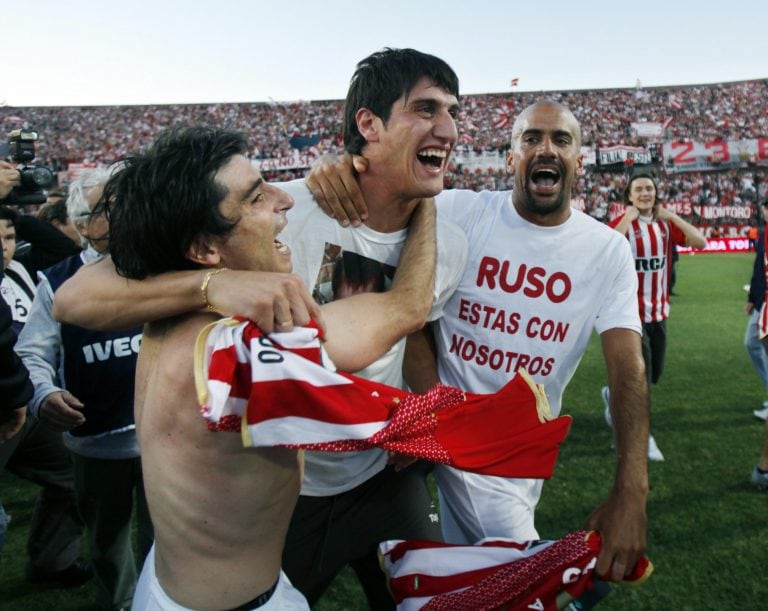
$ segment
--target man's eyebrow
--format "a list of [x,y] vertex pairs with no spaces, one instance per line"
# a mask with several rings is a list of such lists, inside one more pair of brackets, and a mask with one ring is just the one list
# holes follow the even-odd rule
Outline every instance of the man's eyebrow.
[[423,104],[434,106],[438,105],[438,101],[432,97],[426,96],[422,97],[412,97],[407,100],[406,103],[407,106],[414,106],[418,105]]
[[540,135],[543,133],[541,129],[533,128],[527,128],[521,132],[521,137],[527,135]]
[[[564,136],[574,140],[575,137],[573,133],[567,130],[554,130],[552,133],[554,137],[562,137]],[[543,134],[545,130],[540,129],[536,128],[528,128],[522,132],[521,136],[530,135],[535,135],[539,136]]]
[[241,202],[247,200],[252,194],[256,190],[265,182],[261,177],[255,181],[250,188],[245,191],[240,199]]

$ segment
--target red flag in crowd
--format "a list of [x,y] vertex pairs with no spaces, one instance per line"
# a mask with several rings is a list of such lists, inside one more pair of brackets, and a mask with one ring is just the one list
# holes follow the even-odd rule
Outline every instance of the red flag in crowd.
[[505,110],[501,108],[497,108],[493,110],[496,113],[497,117],[492,123],[493,127],[498,129],[502,129],[507,127],[510,123],[510,117],[509,113]]

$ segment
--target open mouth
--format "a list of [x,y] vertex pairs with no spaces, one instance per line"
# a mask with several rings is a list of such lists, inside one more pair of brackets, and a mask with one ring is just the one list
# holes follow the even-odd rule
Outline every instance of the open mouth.
[[274,241],[274,245],[277,251],[281,253],[282,254],[288,254],[290,251],[289,247],[285,244],[276,239]]
[[291,253],[289,246],[281,242],[277,237],[286,227],[287,223],[283,220],[276,229],[275,233],[274,244],[276,250],[281,254],[287,255]]
[[441,170],[443,167],[448,155],[447,151],[443,149],[433,148],[425,148],[417,152],[417,158],[419,162],[434,171]]
[[561,179],[561,175],[558,169],[550,167],[538,168],[533,170],[530,175],[530,180],[535,190],[544,193],[553,192],[558,188]]

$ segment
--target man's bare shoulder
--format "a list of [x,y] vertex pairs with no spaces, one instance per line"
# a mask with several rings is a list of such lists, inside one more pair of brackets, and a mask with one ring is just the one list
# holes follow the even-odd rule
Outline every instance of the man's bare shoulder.
[[144,328],[143,341],[143,347],[148,347],[147,344],[152,343],[165,350],[172,350],[185,345],[193,346],[201,330],[206,326],[220,319],[218,315],[201,311],[181,315],[147,323]]
[[172,417],[170,413],[186,413],[189,409],[191,417],[199,418],[194,381],[194,365],[195,343],[199,332],[208,324],[217,320],[218,316],[211,314],[197,313],[161,320],[145,325],[140,353],[137,365],[136,388],[136,409],[137,425],[147,419],[153,420],[153,426],[157,426],[167,418]]

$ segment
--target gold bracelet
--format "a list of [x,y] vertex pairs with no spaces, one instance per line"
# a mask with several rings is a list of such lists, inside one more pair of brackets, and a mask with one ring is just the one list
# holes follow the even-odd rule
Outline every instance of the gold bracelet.
[[208,298],[208,286],[210,281],[213,276],[217,274],[228,270],[228,268],[218,268],[208,271],[205,275],[200,288],[204,305],[207,309],[215,311],[215,307],[211,304]]

